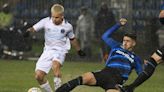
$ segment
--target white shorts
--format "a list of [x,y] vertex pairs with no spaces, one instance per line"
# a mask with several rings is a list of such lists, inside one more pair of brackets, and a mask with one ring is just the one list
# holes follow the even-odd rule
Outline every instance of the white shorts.
[[62,65],[63,64],[65,59],[66,53],[61,51],[55,50],[44,50],[44,51],[38,60],[36,64],[35,72],[37,70],[45,71],[43,72],[48,73],[52,67],[52,63],[54,60],[58,62]]

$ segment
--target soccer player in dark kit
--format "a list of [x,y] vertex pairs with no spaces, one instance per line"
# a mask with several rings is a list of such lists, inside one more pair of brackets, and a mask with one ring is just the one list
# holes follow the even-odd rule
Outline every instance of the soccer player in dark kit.
[[118,42],[112,38],[111,37],[112,33],[119,29],[120,27],[125,25],[127,22],[128,21],[124,18],[121,18],[119,22],[105,32],[102,36],[102,38],[104,41],[111,49],[109,56],[106,62],[105,67],[101,70],[100,71],[84,73],[83,75],[78,77],[74,79],[69,81],[56,90],[56,92],[69,92],[79,85],[98,86],[102,88],[107,92],[121,92],[116,87],[117,84],[122,84],[127,80],[130,73],[131,73],[132,69],[135,69],[138,75],[139,74],[142,72],[142,68],[141,59],[132,52],[133,49],[136,44],[136,35],[132,33],[128,33],[124,35],[122,44]]
[[[119,88],[122,89],[122,92],[133,92],[135,89],[137,87],[150,78],[154,72],[157,65],[164,61],[164,46],[162,46],[154,52],[149,59],[148,62],[145,67],[144,71],[136,78],[134,82],[129,85],[122,87]],[[163,5],[159,15],[159,20],[162,25],[164,25],[164,5]]]

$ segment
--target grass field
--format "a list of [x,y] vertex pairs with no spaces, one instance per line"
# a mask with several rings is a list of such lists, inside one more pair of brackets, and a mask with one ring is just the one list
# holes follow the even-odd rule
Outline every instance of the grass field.
[[[25,61],[7,60],[0,60],[0,92],[27,92],[27,90],[31,87],[35,86],[38,87],[38,85],[34,78],[34,75],[35,61]],[[63,77],[63,81],[66,82],[66,81],[76,77],[88,71],[94,71],[102,68],[103,66],[104,65],[100,63],[82,62],[67,62],[69,61],[65,62],[63,69],[62,67]],[[151,78],[151,79],[146,82],[135,91],[136,92],[164,92],[164,65],[159,65],[155,73]],[[104,92],[101,88],[95,87],[79,86],[81,87],[78,87],[74,90],[71,92]],[[49,79],[52,86],[53,86],[52,79],[53,76],[51,72],[48,76],[48,80]],[[128,83],[132,81],[135,77],[136,75],[137,74],[133,73],[132,74],[128,82]]]

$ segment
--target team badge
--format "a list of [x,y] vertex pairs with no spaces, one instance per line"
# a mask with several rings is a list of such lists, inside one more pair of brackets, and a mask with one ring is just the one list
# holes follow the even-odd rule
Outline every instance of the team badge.
[[47,31],[50,31],[52,29],[48,28],[47,27]]
[[63,29],[61,29],[61,33],[65,33],[65,30]]

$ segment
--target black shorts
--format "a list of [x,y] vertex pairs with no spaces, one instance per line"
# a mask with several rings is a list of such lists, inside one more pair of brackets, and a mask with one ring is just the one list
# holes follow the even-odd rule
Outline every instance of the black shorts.
[[115,68],[112,68],[106,67],[100,71],[96,72],[91,72],[93,73],[96,80],[96,85],[94,86],[99,86],[106,90],[111,89],[116,89],[116,84],[123,84],[124,80],[121,76],[120,74],[120,70]]

